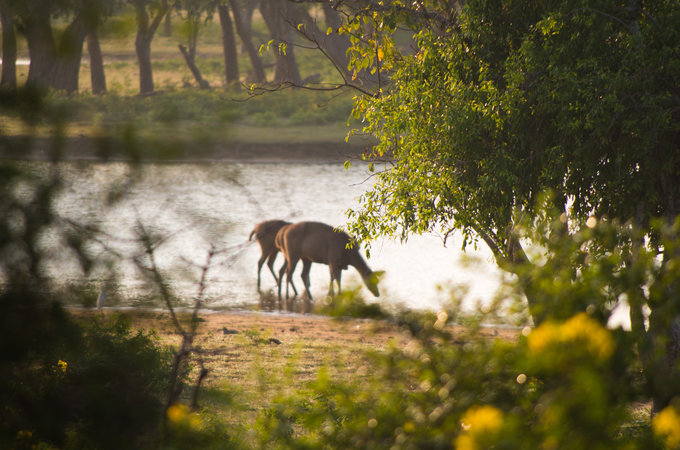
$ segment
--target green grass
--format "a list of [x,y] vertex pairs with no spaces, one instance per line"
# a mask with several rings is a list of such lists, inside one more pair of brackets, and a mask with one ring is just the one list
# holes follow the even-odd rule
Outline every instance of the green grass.
[[[348,133],[347,121],[351,110],[352,92],[334,93],[290,89],[251,97],[246,91],[205,90],[174,88],[165,91],[161,94],[145,98],[111,93],[101,96],[93,96],[86,93],[67,96],[56,92],[48,97],[48,105],[68,121],[67,133],[81,135],[118,134],[122,128],[131,123],[142,134],[192,137],[196,132],[209,138],[230,141],[266,143],[287,142],[341,142]],[[22,134],[25,128],[8,120],[4,127],[4,133],[11,135]]]

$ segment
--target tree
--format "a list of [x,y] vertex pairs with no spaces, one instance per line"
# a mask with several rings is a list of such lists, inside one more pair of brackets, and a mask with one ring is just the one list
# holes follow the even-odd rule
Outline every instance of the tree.
[[[333,90],[348,86],[370,95],[371,91],[378,90],[386,80],[387,71],[377,69],[384,63],[379,58],[377,42],[387,44],[375,26],[370,25],[375,19],[363,13],[374,10],[369,1],[355,0],[336,2],[321,2],[310,0],[289,0],[282,2],[262,1],[260,7],[264,19],[271,32],[272,41],[277,47],[274,82],[294,87],[299,86],[308,80],[296,81],[297,67],[292,51],[294,33],[311,43],[317,50],[321,51],[334,66],[343,80],[335,85],[319,88]],[[348,27],[342,26],[344,16],[352,26]],[[318,13],[323,12],[323,22],[319,24]],[[320,8],[312,9],[320,3]],[[360,15],[367,18],[362,21]],[[382,10],[386,7],[382,6],[378,10]]]
[[[111,13],[112,7],[111,2],[100,0],[55,1],[33,0],[29,1],[5,0],[1,8],[7,15],[6,19],[13,18],[19,31],[26,37],[31,61],[27,82],[44,89],[52,88],[72,92],[78,91],[78,78],[83,45],[87,33],[96,28],[102,19]],[[68,21],[67,26],[60,32],[52,28],[52,20],[56,17],[66,17]]]
[[103,58],[99,40],[99,28],[102,24],[115,10],[117,3],[104,1],[106,2],[96,4],[98,9],[90,8],[86,11],[85,20],[87,51],[89,56],[91,85],[92,93],[97,95],[106,93],[106,79],[104,69]]
[[275,45],[275,56],[276,60],[274,77],[273,81],[276,83],[289,83],[293,85],[301,85],[302,81],[294,54],[294,48],[293,41],[294,33],[292,13],[293,13],[293,6],[287,2],[281,2],[277,0],[262,0],[260,6],[260,10],[265,21],[269,29]]
[[228,4],[218,4],[218,10],[222,33],[222,41],[223,45],[225,69],[226,83],[228,84],[238,83],[239,79],[238,60],[233,22],[230,16]]
[[319,50],[330,60],[345,82],[352,82],[365,89],[372,89],[380,82],[376,75],[364,70],[352,72],[349,68],[349,61],[348,50],[351,46],[351,40],[347,35],[330,32],[328,30],[338,30],[341,25],[341,16],[329,3],[323,3],[323,10],[325,22],[327,29],[320,29],[315,18],[310,14],[308,10],[298,5],[289,5],[289,24],[303,37],[316,45]]
[[97,95],[106,93],[106,81],[103,63],[103,59],[98,36],[97,28],[95,27],[87,34],[87,48],[90,60],[91,86],[93,94]]
[[0,5],[0,24],[2,28],[2,74],[0,80],[0,86],[4,86],[12,89],[16,87],[16,63],[17,49],[14,18],[11,13],[9,13],[4,5]]
[[233,14],[236,31],[240,38],[242,44],[251,62],[253,72],[252,77],[252,81],[259,84],[266,82],[266,78],[263,65],[257,50],[252,41],[251,17],[255,7],[256,2],[252,0],[247,0],[244,6],[240,0],[229,0]]
[[211,0],[180,0],[175,3],[175,9],[183,20],[184,29],[185,33],[183,33],[188,45],[188,48],[180,43],[179,48],[183,55],[187,64],[200,87],[204,89],[210,88],[210,84],[203,77],[195,63],[197,50],[198,36],[200,29],[205,22],[212,19],[216,6],[215,2]]
[[30,2],[25,5],[25,8],[18,8],[16,4],[12,5],[12,9],[18,17],[18,23],[20,31],[25,35],[31,61],[28,74],[27,83],[37,86],[47,88],[51,86],[51,76],[56,57],[56,49],[51,27],[51,9],[45,5],[38,2],[32,3]]
[[163,36],[166,37],[171,37],[172,35],[172,13],[170,10],[166,15],[164,20],[163,23]]
[[140,88],[140,95],[147,95],[154,93],[154,86],[151,62],[151,42],[155,33],[162,21],[165,15],[170,9],[166,0],[131,0],[136,12],[137,22],[137,33],[135,41],[135,48],[139,66]]
[[84,17],[78,14],[63,32],[56,49],[57,55],[57,60],[52,69],[51,82],[51,87],[58,90],[64,90],[67,92],[75,92],[78,90],[79,76],[79,72],[82,56],[83,45],[87,34],[87,28]]
[[[384,170],[376,174],[374,188],[362,197],[362,209],[349,211],[352,231],[365,240],[383,234],[407,239],[408,235],[437,229],[445,233],[462,232],[464,247],[482,240],[491,250],[500,266],[519,275],[536,325],[550,317],[563,319],[573,313],[545,303],[538,283],[534,283],[529,272],[517,269],[530,262],[524,251],[523,230],[545,211],[544,194],[550,191],[548,208],[562,217],[562,225],[549,231],[560,235],[605,219],[640,231],[637,239],[622,235],[619,247],[629,249],[632,264],[636,246],[648,245],[660,254],[663,261],[671,259],[669,245],[662,246],[650,226],[656,219],[670,225],[680,213],[680,90],[678,84],[680,77],[680,4],[661,1],[636,3],[607,0],[584,4],[578,0],[531,5],[509,2],[491,3],[479,0],[455,6],[445,1],[417,2],[412,5],[373,3],[350,14],[344,32],[360,35],[363,22],[380,31],[382,35],[367,42],[355,38],[354,67],[369,64],[379,70],[390,69],[391,86],[382,93],[358,99],[354,113],[366,123],[363,131],[376,135],[378,142],[369,157],[374,163],[389,158]],[[667,294],[664,298],[674,307],[669,310],[645,292],[643,277],[639,281],[639,299],[630,299],[632,325],[641,338],[637,345],[649,355],[646,364],[668,384],[678,375],[674,360],[664,366],[658,349],[677,346],[679,309]],[[392,35],[399,25],[412,27],[417,48],[414,54],[399,50]],[[657,409],[665,406],[677,390],[656,390],[653,395]],[[648,331],[642,321],[642,307],[652,307]],[[367,56],[378,47],[378,58]]]

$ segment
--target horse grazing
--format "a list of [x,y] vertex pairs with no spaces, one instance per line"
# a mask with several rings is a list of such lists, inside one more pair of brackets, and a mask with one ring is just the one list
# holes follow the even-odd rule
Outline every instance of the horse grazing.
[[[258,223],[251,232],[249,236],[249,241],[252,241],[253,237],[258,241],[261,249],[261,256],[258,261],[258,272],[257,287],[259,293],[261,284],[261,269],[265,261],[278,285],[280,281],[273,269],[273,265],[279,251],[275,243],[276,236],[279,230],[290,223],[282,220],[269,220]],[[293,289],[297,292],[293,284]]]
[[[285,250],[283,242],[283,237],[286,229],[293,224],[287,224],[280,228],[277,233],[275,237],[275,245],[279,251],[283,254],[284,258],[284,262],[279,271],[278,281],[277,286],[278,284],[279,297],[278,295],[279,303],[279,308],[281,303],[281,297],[280,293],[281,287],[281,283],[283,279],[283,274],[286,270],[287,266],[287,262]],[[296,297],[298,294],[297,290],[294,285],[292,279],[287,281],[286,288],[286,299],[288,299],[289,295],[288,285],[293,286],[292,287]]]
[[[285,267],[287,282],[291,282],[293,272],[299,260],[303,261],[302,278],[308,298],[312,298],[309,288],[309,274],[312,263],[328,264],[331,278],[329,289],[329,295],[334,295],[334,281],[337,282],[339,292],[341,292],[341,272],[350,265],[355,267],[360,274],[367,288],[377,297],[379,293],[377,282],[383,272],[373,272],[360,254],[357,246],[352,247],[348,246],[353,240],[350,236],[326,224],[318,222],[298,222],[281,229],[278,236],[280,248],[286,259]],[[279,283],[279,300],[281,297],[281,283]]]

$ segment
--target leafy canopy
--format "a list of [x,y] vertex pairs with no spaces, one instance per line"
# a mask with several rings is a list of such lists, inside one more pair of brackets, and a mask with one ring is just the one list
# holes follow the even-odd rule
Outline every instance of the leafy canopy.
[[[362,198],[363,209],[349,211],[352,231],[364,239],[384,234],[406,238],[411,234],[435,229],[463,231],[465,244],[481,236],[498,258],[513,257],[508,244],[518,217],[534,217],[543,192],[552,191],[554,205],[582,224],[591,214],[646,225],[653,216],[671,218],[680,213],[680,121],[678,116],[680,100],[680,3],[672,1],[652,1],[639,5],[626,1],[493,2],[472,0],[457,11],[441,1],[417,2],[425,6],[408,9],[397,2],[374,9],[372,26],[385,32],[379,40],[357,40],[366,50],[385,41],[394,43],[395,22],[408,25],[413,31],[413,53],[395,52],[392,44],[380,57],[389,58],[391,84],[376,96],[357,98],[354,113],[366,123],[363,130],[379,139],[369,159],[394,158],[377,174],[374,188]],[[348,27],[359,34],[362,22],[358,14]]]

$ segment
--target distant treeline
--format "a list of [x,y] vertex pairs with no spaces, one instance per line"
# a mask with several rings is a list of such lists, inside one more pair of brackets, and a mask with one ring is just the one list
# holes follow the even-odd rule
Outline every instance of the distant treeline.
[[[216,16],[221,28],[224,59],[224,81],[226,85],[238,83],[245,78],[256,84],[272,83],[298,86],[316,80],[313,76],[306,79],[301,76],[296,59],[293,42],[296,37],[306,40],[312,48],[318,49],[330,60],[344,81],[365,87],[374,85],[370,73],[349,73],[347,51],[352,41],[348,35],[334,32],[341,26],[343,12],[329,2],[294,2],[275,0],[121,0],[114,2],[103,0],[0,0],[0,15],[2,30],[2,72],[0,85],[11,88],[16,87],[17,37],[26,39],[30,60],[27,84],[43,89],[61,90],[70,93],[78,91],[80,68],[85,45],[89,58],[92,92],[97,95],[106,92],[107,86],[99,34],[106,22],[116,16],[133,13],[136,25],[135,52],[139,68],[139,94],[148,95],[154,92],[151,43],[158,30],[169,35],[171,27],[171,17],[184,21],[190,31],[187,45],[178,46],[199,87],[209,88],[210,84],[203,77],[196,64],[196,50],[200,29]],[[275,50],[274,75],[267,79],[260,46],[254,43],[252,26],[254,18],[262,17],[270,36],[267,47]],[[238,59],[237,48],[247,54],[251,67],[246,77],[242,76]]]

